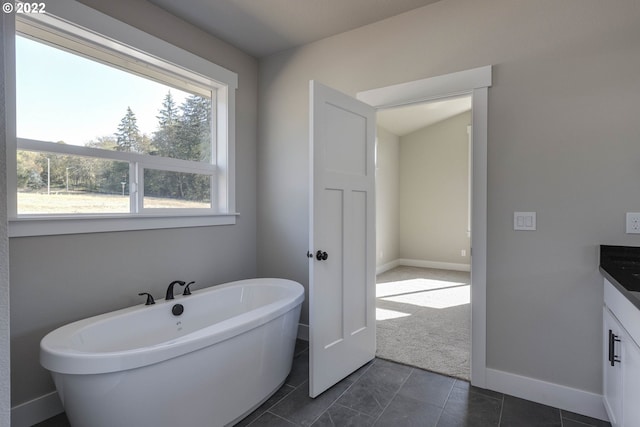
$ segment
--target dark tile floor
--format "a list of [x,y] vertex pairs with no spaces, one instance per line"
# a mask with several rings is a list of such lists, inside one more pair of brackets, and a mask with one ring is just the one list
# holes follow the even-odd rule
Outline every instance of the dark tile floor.
[[[471,386],[467,382],[380,359],[375,359],[315,399],[308,398],[308,349],[305,341],[298,341],[292,370],[284,386],[260,407],[240,422],[237,426],[265,427],[308,426],[320,427],[377,426],[408,427],[412,426],[431,427],[562,427],[611,426],[608,423],[551,407]],[[68,427],[69,423],[63,413],[37,425],[39,427]]]

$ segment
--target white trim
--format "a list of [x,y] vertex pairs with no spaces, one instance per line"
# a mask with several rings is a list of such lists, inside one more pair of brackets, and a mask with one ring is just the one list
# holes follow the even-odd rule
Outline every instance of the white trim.
[[492,73],[490,65],[477,68],[419,80],[361,92],[356,95],[358,99],[379,109],[452,97],[458,95],[466,95],[474,89],[491,86]]
[[17,185],[17,162],[16,155],[17,151],[15,135],[17,131],[15,102],[16,98],[15,35],[15,18],[10,14],[4,14],[3,18],[4,56],[5,119],[6,155],[7,193],[7,214],[8,218],[15,212],[17,212]]
[[[6,151],[0,154],[0,185],[6,185],[0,191],[0,198],[7,197],[8,204],[0,205],[0,425],[9,426],[11,415],[11,347],[9,294],[10,290],[9,269],[9,242],[6,228],[8,211],[11,200],[7,192],[10,172],[1,163],[6,161]],[[8,87],[7,82],[11,81],[15,72],[9,64],[13,64],[13,55],[14,45],[12,36],[7,37],[7,33],[13,34],[15,20],[8,14],[4,13],[1,18],[4,38],[0,43],[0,55],[4,55],[0,69],[4,77],[0,77],[0,86],[0,102],[4,102],[5,97],[14,97],[15,88]],[[13,130],[12,119],[14,113],[13,109],[0,108],[4,117],[0,119],[0,131],[4,131],[4,135],[0,135],[0,150],[7,149],[2,145],[10,145],[9,136]]]
[[472,200],[472,215],[471,240],[472,244],[471,271],[472,330],[471,337],[471,384],[485,389],[486,377],[486,262],[487,240],[487,147],[488,117],[488,88],[492,83],[492,69],[490,65],[473,69],[361,92],[357,94],[357,98],[379,109],[451,97],[464,94],[472,96],[472,139],[473,143]]
[[[53,2],[47,3],[46,14],[34,14],[27,16],[32,20],[50,24],[53,17],[58,17],[83,28],[90,32],[111,38],[132,48],[125,53],[130,55],[137,50],[173,63],[178,68],[186,68],[214,80],[227,85],[235,90],[238,86],[238,79],[237,74],[231,71],[149,34],[74,0],[57,0]],[[166,52],[166,46],[170,46],[173,52]]]
[[468,272],[471,271],[471,264],[452,263],[436,261],[412,259],[399,258],[376,267],[376,276],[399,266],[405,266],[427,268],[440,269],[458,271],[464,271]]
[[[73,0],[58,0],[47,6],[47,14],[20,16],[25,20],[45,25],[54,23],[65,31],[88,40],[100,40],[99,44],[138,59],[143,59],[153,65],[164,64],[176,75],[193,76],[199,83],[208,84],[216,88],[215,123],[216,142],[213,155],[216,161],[215,165],[127,153],[111,152],[87,147],[61,146],[44,142],[21,139],[16,145],[15,108],[7,108],[7,150],[9,237],[166,228],[235,224],[235,186],[235,92],[238,86],[238,74]],[[212,194],[217,200],[211,209],[180,210],[161,212],[157,209],[152,210],[153,215],[146,215],[147,211],[131,214],[126,218],[116,215],[96,215],[89,218],[76,216],[74,221],[64,217],[54,221],[47,215],[17,218],[16,169],[16,149],[27,149],[76,155],[92,156],[139,163],[138,175],[146,168],[155,168],[177,172],[199,173],[212,176]],[[6,105],[15,105],[15,55],[12,49],[5,49],[5,63],[9,72],[5,73]],[[13,15],[3,34],[8,46],[14,46],[15,31]],[[141,200],[134,199],[136,192],[132,190],[131,197],[142,208]]]
[[8,231],[8,237],[18,237],[71,234],[142,230],[173,228],[180,228],[225,225],[232,225],[236,223],[236,217],[240,215],[238,213],[219,215],[183,215],[179,216],[141,215],[132,217],[127,214],[120,216],[104,216],[63,218],[62,217],[45,219],[39,218],[23,218],[10,221]]
[[58,393],[55,391],[15,406],[11,410],[11,427],[29,427],[62,413],[64,410],[59,398]]
[[[0,205],[0,425],[9,427],[11,415],[11,346],[9,293],[10,289],[9,270],[9,243],[6,226],[7,222],[7,205]],[[12,58],[14,46],[11,38],[4,38],[3,42],[0,42],[0,55],[4,55],[0,68],[5,80],[0,82],[0,102],[4,102],[4,97],[16,90],[7,86],[6,82],[12,79],[6,75],[11,73],[11,67],[7,65],[7,58]],[[4,126],[0,125],[0,131],[4,130],[4,135],[0,135],[0,150],[6,149],[3,146],[13,128],[10,122],[13,112],[6,108],[0,108],[4,116],[0,121]],[[6,187],[0,189],[0,198],[7,198],[7,171],[2,164],[6,159],[6,152],[0,152],[0,184]],[[6,31],[13,31],[14,20],[6,12],[0,19]]]
[[467,237],[471,237],[471,220],[472,216],[471,212],[472,206],[472,187],[473,181],[472,177],[473,165],[473,159],[472,130],[471,132],[472,126],[468,124],[467,128],[468,142],[467,158],[468,164],[468,176],[467,207]]
[[376,266],[376,275],[378,275],[385,272],[397,267],[401,265],[399,259],[397,259],[381,265]]
[[472,196],[471,243],[471,323],[471,383],[476,386],[481,387],[485,386],[486,356],[486,287],[487,265],[487,169],[488,113],[488,87],[474,89],[472,97],[472,154],[473,158],[472,171]]
[[298,327],[297,338],[308,342],[309,340],[309,325],[303,324],[299,324]]
[[23,150],[52,153],[66,155],[87,157],[117,161],[128,162],[134,162],[142,164],[146,168],[150,168],[178,172],[213,174],[217,169],[216,165],[200,162],[143,154],[132,152],[115,151],[89,147],[66,144],[59,144],[22,138],[18,138],[17,150]]
[[602,420],[608,421],[601,395],[557,384],[498,370],[486,368],[486,388],[502,393],[580,414]]
[[[17,15],[16,31],[19,35],[61,50],[128,72],[132,72],[147,78],[184,91],[194,93],[207,98],[212,98],[212,92],[211,87],[218,87],[219,83],[214,80],[192,72],[121,44],[105,41],[104,37],[57,19],[53,19],[51,15],[44,15],[39,18],[28,15]],[[42,23],[33,22],[39,19]]]
[[406,259],[402,258],[397,260],[399,266],[400,265],[414,267],[428,268],[448,270],[468,272],[471,271],[471,264],[454,263],[435,261],[426,260],[410,259]]

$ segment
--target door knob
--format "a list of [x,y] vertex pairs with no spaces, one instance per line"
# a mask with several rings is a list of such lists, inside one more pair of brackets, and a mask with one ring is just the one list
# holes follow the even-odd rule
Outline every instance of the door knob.
[[323,260],[327,260],[328,258],[328,253],[320,250],[318,250],[316,254],[316,259],[320,261]]

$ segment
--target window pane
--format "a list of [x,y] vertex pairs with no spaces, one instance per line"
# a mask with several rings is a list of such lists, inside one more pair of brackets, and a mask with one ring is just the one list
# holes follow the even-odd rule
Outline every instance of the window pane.
[[166,171],[150,169],[144,169],[144,192],[143,207],[147,209],[170,208],[195,209],[211,208],[211,176],[200,174]]
[[[212,93],[209,89],[194,94],[132,71],[135,67],[140,67],[139,62],[125,59],[116,67],[26,37],[16,36],[17,137],[22,138],[121,151],[142,153],[185,160],[211,162],[212,142]],[[175,77],[167,75],[167,81],[178,81]]]
[[126,213],[130,212],[129,190],[128,185],[129,163],[77,156],[18,150],[17,155],[18,203],[18,214],[61,214]]

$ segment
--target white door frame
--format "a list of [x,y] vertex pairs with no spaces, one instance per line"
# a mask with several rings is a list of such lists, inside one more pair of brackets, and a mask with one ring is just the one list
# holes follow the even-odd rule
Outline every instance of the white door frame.
[[441,99],[461,95],[472,95],[472,172],[471,245],[472,249],[471,266],[471,344],[471,384],[486,389],[486,263],[487,241],[487,140],[488,118],[488,89],[492,82],[492,72],[491,65],[459,72],[375,89],[357,93],[357,98],[379,110],[387,108]]

